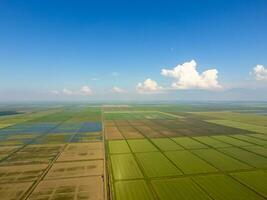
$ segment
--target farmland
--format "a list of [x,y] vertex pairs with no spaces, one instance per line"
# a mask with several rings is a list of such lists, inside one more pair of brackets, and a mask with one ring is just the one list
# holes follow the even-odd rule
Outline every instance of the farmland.
[[267,123],[267,117],[246,111],[250,109],[255,111],[259,106],[227,105],[219,104],[215,106],[200,105],[143,105],[113,106],[82,104],[17,107],[10,106],[1,111],[0,122],[0,197],[4,200],[50,200],[54,199],[139,200],[152,200],[179,199],[236,200],[267,199]]
[[105,187],[106,183],[104,143],[102,133],[101,112],[101,108],[79,107],[60,106],[60,108],[49,108],[37,110],[28,109],[24,113],[2,116],[0,122],[1,126],[0,133],[0,199],[8,200],[29,199],[33,200],[42,199],[105,199]]

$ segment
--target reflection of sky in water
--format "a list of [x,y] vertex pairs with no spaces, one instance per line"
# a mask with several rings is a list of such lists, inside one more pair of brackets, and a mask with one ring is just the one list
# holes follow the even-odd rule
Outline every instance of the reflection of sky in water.
[[4,133],[8,134],[12,133],[10,134],[31,133],[43,133],[48,131],[56,127],[57,123],[25,123],[23,124],[19,124],[11,126],[7,128],[1,130],[0,133],[0,134],[4,134]]
[[88,122],[84,123],[80,129],[78,131],[79,133],[84,132],[97,132],[102,131],[102,123],[100,122]]

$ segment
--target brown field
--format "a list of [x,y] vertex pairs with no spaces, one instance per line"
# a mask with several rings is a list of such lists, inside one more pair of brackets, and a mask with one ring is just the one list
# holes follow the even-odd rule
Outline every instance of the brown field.
[[103,159],[104,157],[104,150],[102,142],[94,142],[90,143],[82,143],[72,144],[68,144],[64,151],[63,151],[57,160],[58,161],[73,161],[90,160]]
[[103,200],[104,198],[104,190],[103,177],[99,176],[95,177],[84,177],[65,179],[51,180],[47,180],[41,181],[30,196],[29,199],[32,200],[49,199],[60,200],[67,200],[71,199],[80,200],[85,199],[89,200],[90,199],[99,200]]
[[16,150],[22,146],[3,146],[1,147],[0,148],[0,160],[5,157],[9,155]]
[[1,200],[17,200],[23,198],[23,197],[27,191],[32,185],[34,183],[30,182],[25,182],[27,183],[16,183],[0,184],[0,188]]
[[13,154],[2,162],[1,165],[5,165],[24,164],[29,164],[44,163],[48,163],[56,157],[59,153],[61,151],[62,145],[28,145],[28,146]]
[[30,165],[12,166],[4,166],[0,167],[0,183],[11,183],[16,182],[33,181],[37,180],[41,175],[44,171],[48,165],[46,164],[39,164],[35,165]]
[[105,136],[106,138],[111,140],[114,139],[124,139],[124,138],[117,127],[113,126],[109,126],[105,127]]
[[77,177],[90,176],[103,176],[104,168],[103,164],[103,160],[94,160],[90,161],[87,161],[71,162],[55,163],[49,171],[47,175],[46,174],[45,179],[50,179],[69,178]]

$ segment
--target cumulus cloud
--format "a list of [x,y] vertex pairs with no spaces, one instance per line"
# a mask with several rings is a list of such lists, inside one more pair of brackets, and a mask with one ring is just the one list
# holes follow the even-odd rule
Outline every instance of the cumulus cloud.
[[67,95],[73,95],[74,93],[72,90],[64,88],[62,91],[62,94]]
[[257,65],[257,66],[253,68],[253,72],[252,72],[256,80],[261,81],[267,81],[267,68],[266,68],[262,65]]
[[147,79],[142,83],[138,83],[136,87],[137,91],[140,93],[157,93],[161,91],[162,91],[163,88],[160,86],[159,86],[157,82],[149,78]]
[[80,90],[80,93],[84,95],[91,95],[92,93],[92,91],[89,86],[82,86]]
[[184,64],[178,65],[172,69],[162,69],[161,74],[162,75],[166,77],[170,77],[174,79],[174,81],[172,84],[172,88],[177,89],[201,89],[210,90],[219,89],[223,87],[218,83],[218,72],[216,69],[212,69],[205,71],[201,74],[197,71],[197,64],[194,59],[193,61],[182,63]]
[[126,91],[116,86],[114,86],[111,90],[111,92],[116,93],[123,93]]

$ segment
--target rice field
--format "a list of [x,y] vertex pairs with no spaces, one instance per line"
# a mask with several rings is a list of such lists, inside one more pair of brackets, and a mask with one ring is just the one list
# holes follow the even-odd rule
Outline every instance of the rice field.
[[[108,166],[110,189],[112,199],[139,199],[172,200],[183,199],[187,200],[204,199],[222,200],[233,199],[266,199],[267,150],[265,130],[263,117],[258,117],[260,121],[248,124],[248,114],[244,117],[239,112],[230,119],[232,125],[214,122],[217,121],[228,120],[228,116],[219,118],[212,111],[210,117],[207,112],[177,112],[163,111],[161,107],[159,113],[147,109],[143,112],[138,108],[117,108],[104,108],[103,112],[104,118],[104,127],[106,146],[106,154],[111,162]],[[114,156],[128,158],[127,163],[114,164]],[[124,180],[117,178],[122,175],[126,176]],[[134,132],[131,136],[127,131]],[[255,178],[257,174],[262,177]],[[238,121],[237,116],[241,116]],[[242,126],[243,122],[247,126]]]
[[49,199],[96,199],[103,200],[107,198],[106,185],[106,172],[105,151],[102,131],[101,108],[79,107],[71,108],[67,105],[60,108],[43,110],[38,111],[34,110],[23,113],[1,116],[0,117],[0,200],[19,200],[28,199],[32,200]]
[[12,109],[8,112],[1,112],[0,119],[0,200],[32,200],[77,199],[114,200],[192,200],[255,200],[267,199],[267,135],[266,128],[267,116],[246,113],[242,111],[242,106],[234,107],[227,107],[227,111],[223,111],[224,105],[213,107],[201,105],[184,106],[180,105],[151,105],[107,106],[83,104],[85,105],[64,105],[42,108]]

